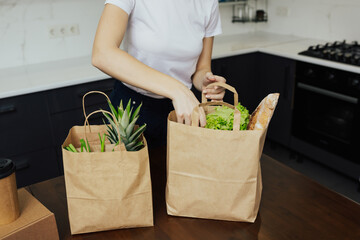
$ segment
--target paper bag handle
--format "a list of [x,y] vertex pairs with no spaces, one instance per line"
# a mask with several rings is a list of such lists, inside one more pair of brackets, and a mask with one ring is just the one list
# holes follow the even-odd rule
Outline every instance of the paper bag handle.
[[[114,115],[108,111],[104,110],[100,110],[102,109],[98,110],[92,112],[86,116],[84,123],[84,135],[86,140],[86,126],[88,126],[90,134],[91,132],[91,128],[88,120],[90,116],[92,116],[94,114],[102,112],[100,113],[106,113],[110,115],[114,120],[115,122],[116,120],[116,119]],[[116,129],[118,133],[120,143],[119,143],[121,150],[126,150],[124,145],[121,141],[120,136],[119,129]]]
[[85,107],[85,97],[88,95],[97,93],[98,94],[104,95],[110,103],[110,100],[108,96],[104,93],[100,91],[91,91],[87,92],[87,93],[83,95],[82,102],[82,103],[84,118],[87,119],[87,117]]
[[211,106],[226,106],[230,108],[234,109],[233,132],[234,131],[239,131],[240,129],[240,120],[241,114],[239,110],[235,107],[238,105],[238,94],[235,88],[225,83],[221,82],[215,82],[208,85],[209,87],[214,86],[218,86],[223,87],[228,90],[232,92],[234,95],[234,105],[229,104],[222,101],[210,102],[208,102],[207,98],[206,98],[204,93],[202,93],[202,103],[201,103],[196,107],[194,109],[192,113],[192,126],[197,126],[198,120],[200,115],[199,110],[200,112],[200,107]]
[[[230,91],[234,94],[234,106],[237,106],[238,104],[238,94],[235,88],[225,83],[221,82],[215,82],[210,84],[209,83],[208,87],[217,86],[223,87],[224,88]],[[208,102],[208,101],[205,94],[203,92],[202,95],[202,103],[204,103]]]

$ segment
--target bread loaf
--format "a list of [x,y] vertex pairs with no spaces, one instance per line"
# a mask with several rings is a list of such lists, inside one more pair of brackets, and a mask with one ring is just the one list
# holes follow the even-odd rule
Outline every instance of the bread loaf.
[[247,129],[250,130],[260,130],[265,129],[267,128],[272,117],[277,104],[278,103],[279,93],[272,93],[265,97],[260,103],[253,113],[251,114],[249,122]]

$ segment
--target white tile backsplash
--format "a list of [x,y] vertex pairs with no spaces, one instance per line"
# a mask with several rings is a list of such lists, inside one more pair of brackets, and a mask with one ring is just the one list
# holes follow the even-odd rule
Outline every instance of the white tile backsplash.
[[[99,18],[103,9],[104,0],[0,0],[0,69],[4,68],[72,58],[76,57],[87,56],[91,54],[92,44]],[[360,40],[360,30],[358,18],[360,10],[360,0],[268,0],[269,4],[268,10],[269,22],[265,23],[231,23],[232,11],[232,6],[221,6],[220,10],[224,35],[261,31],[292,35],[309,38],[316,38],[329,41],[338,40]],[[80,31],[79,35],[60,38],[49,38],[49,27],[66,24],[78,24]],[[287,16],[281,16],[281,10],[287,9]]]
[[[260,26],[262,27],[257,29],[260,30],[282,34],[290,34],[310,38],[320,39],[329,41],[342,40],[346,39],[350,41],[355,40],[360,40],[360,28],[358,25],[359,22],[358,18],[360,10],[360,0],[273,0],[269,0],[269,20],[268,24]],[[288,8],[288,16],[279,16],[277,10],[282,7]]]
[[[0,0],[0,68],[4,68],[37,63],[60,60],[69,58],[85,56],[91,54],[92,44],[99,18],[103,8],[104,0]],[[51,26],[78,24],[80,32],[79,35],[60,38],[50,38],[49,31]]]

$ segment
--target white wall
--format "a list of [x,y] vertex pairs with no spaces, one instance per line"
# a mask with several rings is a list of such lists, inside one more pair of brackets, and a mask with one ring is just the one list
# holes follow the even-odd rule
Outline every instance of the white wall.
[[[90,55],[96,27],[103,8],[104,0],[0,0],[0,68],[18,66]],[[270,22],[264,23],[231,23],[232,11],[232,6],[221,6],[220,10],[224,35],[257,31],[265,31],[283,34],[290,34],[308,38],[316,38],[326,40],[360,40],[359,14],[360,10],[360,0],[269,0],[268,14]],[[64,24],[79,24],[80,35],[61,38],[50,38],[48,28]],[[279,9],[287,9],[288,16],[280,16]]]
[[[104,4],[104,0],[0,0],[0,68],[4,68],[9,67],[64,59],[74,57],[89,55],[91,51],[93,39],[99,18]],[[50,38],[49,31],[49,27],[66,24],[79,24],[80,35],[74,36],[70,36],[63,38]]]
[[[340,40],[360,40],[360,0],[269,0],[269,21],[267,25],[259,29],[262,30],[283,34],[290,34],[308,38],[320,39],[329,41]],[[279,16],[282,9],[288,9],[288,16]]]
[[232,23],[232,6],[227,5],[225,6],[220,5],[219,10],[220,8],[220,12],[222,24],[223,35],[239,34],[242,33],[254,32],[261,27],[268,23],[243,23],[239,22],[235,23]]
[[[220,10],[223,22],[223,30],[224,34],[241,33],[256,31],[265,31],[275,33],[300,36],[301,37],[319,39],[328,41],[345,40],[351,41],[356,40],[360,41],[360,0],[268,0],[268,11],[269,21],[266,23],[231,23],[232,11],[232,6],[220,6]],[[258,0],[259,3],[265,0]]]

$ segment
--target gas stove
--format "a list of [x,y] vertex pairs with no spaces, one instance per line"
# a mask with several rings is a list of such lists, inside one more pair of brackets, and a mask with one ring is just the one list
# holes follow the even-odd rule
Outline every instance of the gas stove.
[[324,45],[318,44],[320,45],[311,46],[305,51],[299,53],[300,55],[304,55],[323,59],[353,65],[360,66],[360,46],[356,40],[348,44],[346,41],[339,42],[341,41],[336,41],[332,43],[327,43]]

